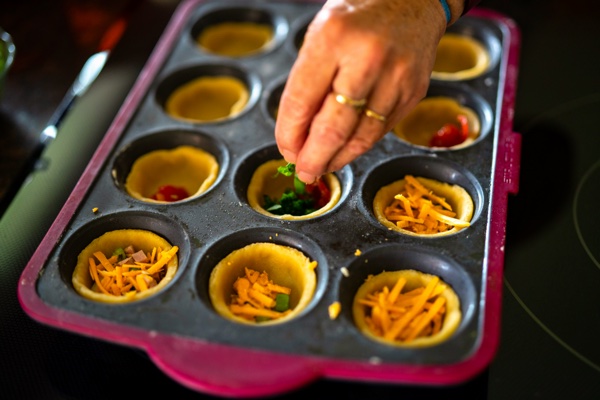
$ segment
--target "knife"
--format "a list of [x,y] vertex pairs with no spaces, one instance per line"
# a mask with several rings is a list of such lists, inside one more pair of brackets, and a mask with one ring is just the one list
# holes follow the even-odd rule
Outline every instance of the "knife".
[[35,155],[38,156],[42,149],[52,140],[56,138],[59,126],[77,99],[83,95],[95,80],[103,68],[109,55],[109,50],[105,50],[96,53],[89,57],[84,64],[80,72],[68,91],[51,117],[47,125],[43,130],[40,136],[40,148]]
[[25,162],[23,168],[18,172],[14,180],[15,190],[28,183],[35,171],[45,168],[45,164],[40,162],[41,155],[49,143],[56,138],[58,131],[60,125],[77,99],[83,95],[95,80],[103,68],[109,55],[109,50],[105,50],[95,53],[89,57],[84,64],[78,75],[52,115],[47,125],[41,133],[38,141],[30,155]]

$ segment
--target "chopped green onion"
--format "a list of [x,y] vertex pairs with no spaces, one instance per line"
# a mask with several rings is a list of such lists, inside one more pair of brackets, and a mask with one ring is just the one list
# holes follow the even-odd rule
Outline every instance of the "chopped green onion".
[[294,188],[296,193],[301,195],[306,193],[306,184],[300,180],[297,176],[294,176]]
[[126,256],[125,252],[123,248],[119,247],[113,252],[113,256],[116,255],[119,261],[125,259],[126,257]]
[[315,211],[315,199],[311,196],[307,196],[306,184],[299,179],[295,174],[295,164],[289,163],[284,166],[278,167],[276,177],[279,173],[288,177],[294,175],[294,189],[287,188],[279,199],[271,198],[267,195],[263,196],[264,203],[263,208],[272,213],[278,215],[288,215],[298,216],[307,215]]
[[285,176],[292,176],[295,172],[295,164],[289,163],[288,163],[284,166],[278,167],[278,172]]
[[278,293],[275,298],[276,304],[274,309],[279,312],[281,312],[285,311],[289,309],[289,303],[290,297],[288,294]]

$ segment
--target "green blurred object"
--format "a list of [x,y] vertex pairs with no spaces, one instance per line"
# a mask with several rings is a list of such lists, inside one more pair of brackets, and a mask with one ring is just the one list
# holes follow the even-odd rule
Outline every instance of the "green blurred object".
[[13,41],[11,35],[0,27],[0,98],[3,92],[4,86],[5,77],[10,69],[14,59],[15,51],[15,46]]

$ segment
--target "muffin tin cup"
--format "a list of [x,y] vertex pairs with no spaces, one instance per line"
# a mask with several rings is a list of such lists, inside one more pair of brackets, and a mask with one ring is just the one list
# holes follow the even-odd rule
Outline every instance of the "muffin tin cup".
[[[494,118],[492,108],[486,99],[471,89],[464,89],[452,85],[446,82],[440,82],[432,81],[425,97],[425,101],[433,99],[441,99],[444,101],[453,101],[457,107],[468,111],[476,121],[478,127],[476,137],[469,136],[465,142],[449,147],[433,147],[416,141],[412,141],[408,138],[397,134],[394,129],[394,134],[401,140],[412,146],[422,149],[439,152],[455,151],[472,146],[483,140],[492,131]],[[432,107],[434,111],[442,111],[446,108],[450,108],[446,105],[439,105],[436,107]],[[432,127],[431,132],[435,132],[437,129]],[[471,122],[469,125],[476,124]],[[406,130],[410,130],[409,126]]]
[[[239,397],[267,396],[288,391],[323,377],[403,384],[455,384],[475,376],[492,360],[498,342],[507,195],[518,191],[520,136],[512,131],[512,111],[516,85],[518,31],[511,20],[491,11],[475,9],[453,26],[455,30],[490,36],[499,47],[494,64],[481,77],[462,82],[432,82],[430,92],[450,94],[478,108],[485,131],[477,141],[463,148],[443,152],[409,144],[389,132],[372,150],[334,174],[342,188],[336,206],[315,218],[282,220],[255,211],[248,202],[247,191],[253,172],[266,161],[280,159],[273,135],[278,100],[309,20],[320,8],[323,2],[202,1],[188,0],[180,5],[98,149],[60,213],[23,272],[17,292],[25,313],[40,322],[84,335],[143,349],[164,373],[186,386],[205,393]],[[292,318],[276,324],[242,324],[223,317],[211,302],[210,273],[232,252],[257,243],[267,243],[291,248],[315,262],[316,287],[303,309]],[[437,276],[453,288],[459,298],[461,317],[456,330],[443,342],[416,348],[389,345],[373,340],[358,329],[351,309],[355,293],[368,276],[388,270],[412,269]],[[108,304],[81,297],[70,282],[79,254],[96,237],[117,229],[143,229],[157,234],[178,248],[178,268],[172,280],[158,293],[135,302]],[[467,190],[474,204],[470,227],[439,237],[410,236],[383,226],[375,217],[372,204],[378,189],[409,174],[458,185]],[[136,159],[152,151],[186,145],[207,151],[215,158],[220,168],[214,183],[204,193],[171,203],[144,202],[129,195],[124,185]],[[228,72],[247,84],[249,99],[243,111],[217,121],[196,122],[172,118],[164,112],[164,101],[178,85],[200,75],[221,74]],[[193,37],[210,21],[226,21],[229,9],[234,20],[253,14],[262,22],[272,21],[277,33],[272,46],[249,56],[231,58],[206,52],[196,46]],[[339,314],[329,314],[335,304],[340,306]]]
[[[201,167],[191,161],[185,164],[181,171],[185,171],[189,169],[197,169],[194,171],[190,171],[189,175],[197,178],[189,180],[196,185],[189,192],[189,196],[180,201],[190,201],[205,195],[218,185],[222,180],[224,175],[228,169],[229,161],[229,154],[226,144],[218,138],[206,134],[199,130],[184,129],[176,127],[166,128],[146,132],[141,136],[131,141],[122,144],[114,160],[111,175],[114,181],[114,185],[129,196],[143,202],[158,203],[149,198],[138,195],[132,195],[128,189],[127,182],[131,175],[133,166],[141,158],[157,152],[170,152],[183,147],[193,149],[201,152],[206,156],[214,158],[215,165],[204,165],[200,162]],[[156,166],[160,173],[168,176],[173,173],[167,169],[176,169],[173,165],[167,163]],[[206,171],[198,171],[198,169],[206,169]],[[162,161],[154,161],[155,164]]]
[[[227,5],[223,7],[215,3],[211,5],[207,5],[207,10],[202,17],[197,20],[190,30],[190,39],[197,46],[199,51],[212,55],[230,58],[242,58],[268,56],[269,53],[273,51],[284,42],[289,32],[289,25],[287,19],[280,14],[274,13],[267,7],[259,6],[255,4],[248,6],[242,3]],[[220,54],[219,49],[212,49],[204,47],[198,41],[199,36],[208,29],[221,24],[251,24],[268,29],[272,32],[271,37],[265,40],[264,44],[237,54]],[[230,41],[234,41],[237,36],[229,34],[223,34]],[[240,36],[250,36],[247,31]]]
[[460,41],[464,41],[460,49],[454,49],[455,57],[458,55],[469,59],[479,52],[483,52],[483,54],[479,54],[479,59],[483,55],[487,62],[483,65],[478,65],[480,61],[465,64],[461,68],[455,67],[452,72],[446,71],[436,71],[435,67],[431,78],[436,81],[453,81],[451,82],[466,81],[482,78],[487,74],[495,69],[502,58],[503,46],[499,37],[490,27],[480,21],[474,20],[469,25],[461,24],[454,24],[447,28],[448,37],[456,38]]

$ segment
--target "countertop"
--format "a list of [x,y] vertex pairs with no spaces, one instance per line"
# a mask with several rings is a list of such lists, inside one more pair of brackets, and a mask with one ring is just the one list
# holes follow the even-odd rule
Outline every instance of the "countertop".
[[[600,392],[600,316],[597,309],[600,302],[600,212],[596,206],[600,191],[600,114],[600,80],[597,70],[600,54],[596,38],[600,35],[599,16],[591,0],[554,1],[530,1],[483,0],[480,5],[513,17],[522,32],[514,128],[523,138],[519,194],[509,197],[507,229],[500,345],[494,361],[479,377],[454,387],[420,387],[321,380],[280,398],[301,398],[335,392],[340,398],[406,398],[557,399],[561,398],[592,399]],[[186,388],[167,377],[142,352],[43,326],[29,318],[20,308],[16,296],[19,274],[56,216],[118,110],[177,5],[177,1],[139,1],[128,9],[123,1],[89,1],[35,2],[28,0],[10,5],[0,16],[0,26],[13,35],[18,50],[15,64],[10,72],[0,104],[0,195],[4,201],[0,228],[0,384],[9,399],[86,399],[123,398],[167,391],[172,398],[214,398]],[[105,68],[87,93],[77,101],[61,125],[58,136],[38,159],[33,176],[25,178],[26,165],[37,144],[37,140],[87,58],[103,46],[106,33],[122,15],[127,15],[127,27],[111,52]],[[125,375],[134,384],[115,392],[108,383]]]
[[120,35],[122,23],[137,4],[135,0],[128,1],[66,0],[55,2],[45,1],[37,2],[26,0],[22,2],[5,5],[0,16],[0,26],[11,35],[16,47],[17,55],[8,75],[3,96],[0,100],[0,146],[2,150],[0,161],[0,215],[3,213],[30,171],[39,155],[36,151],[42,130],[55,116],[56,112],[88,57],[103,49],[114,46]]

